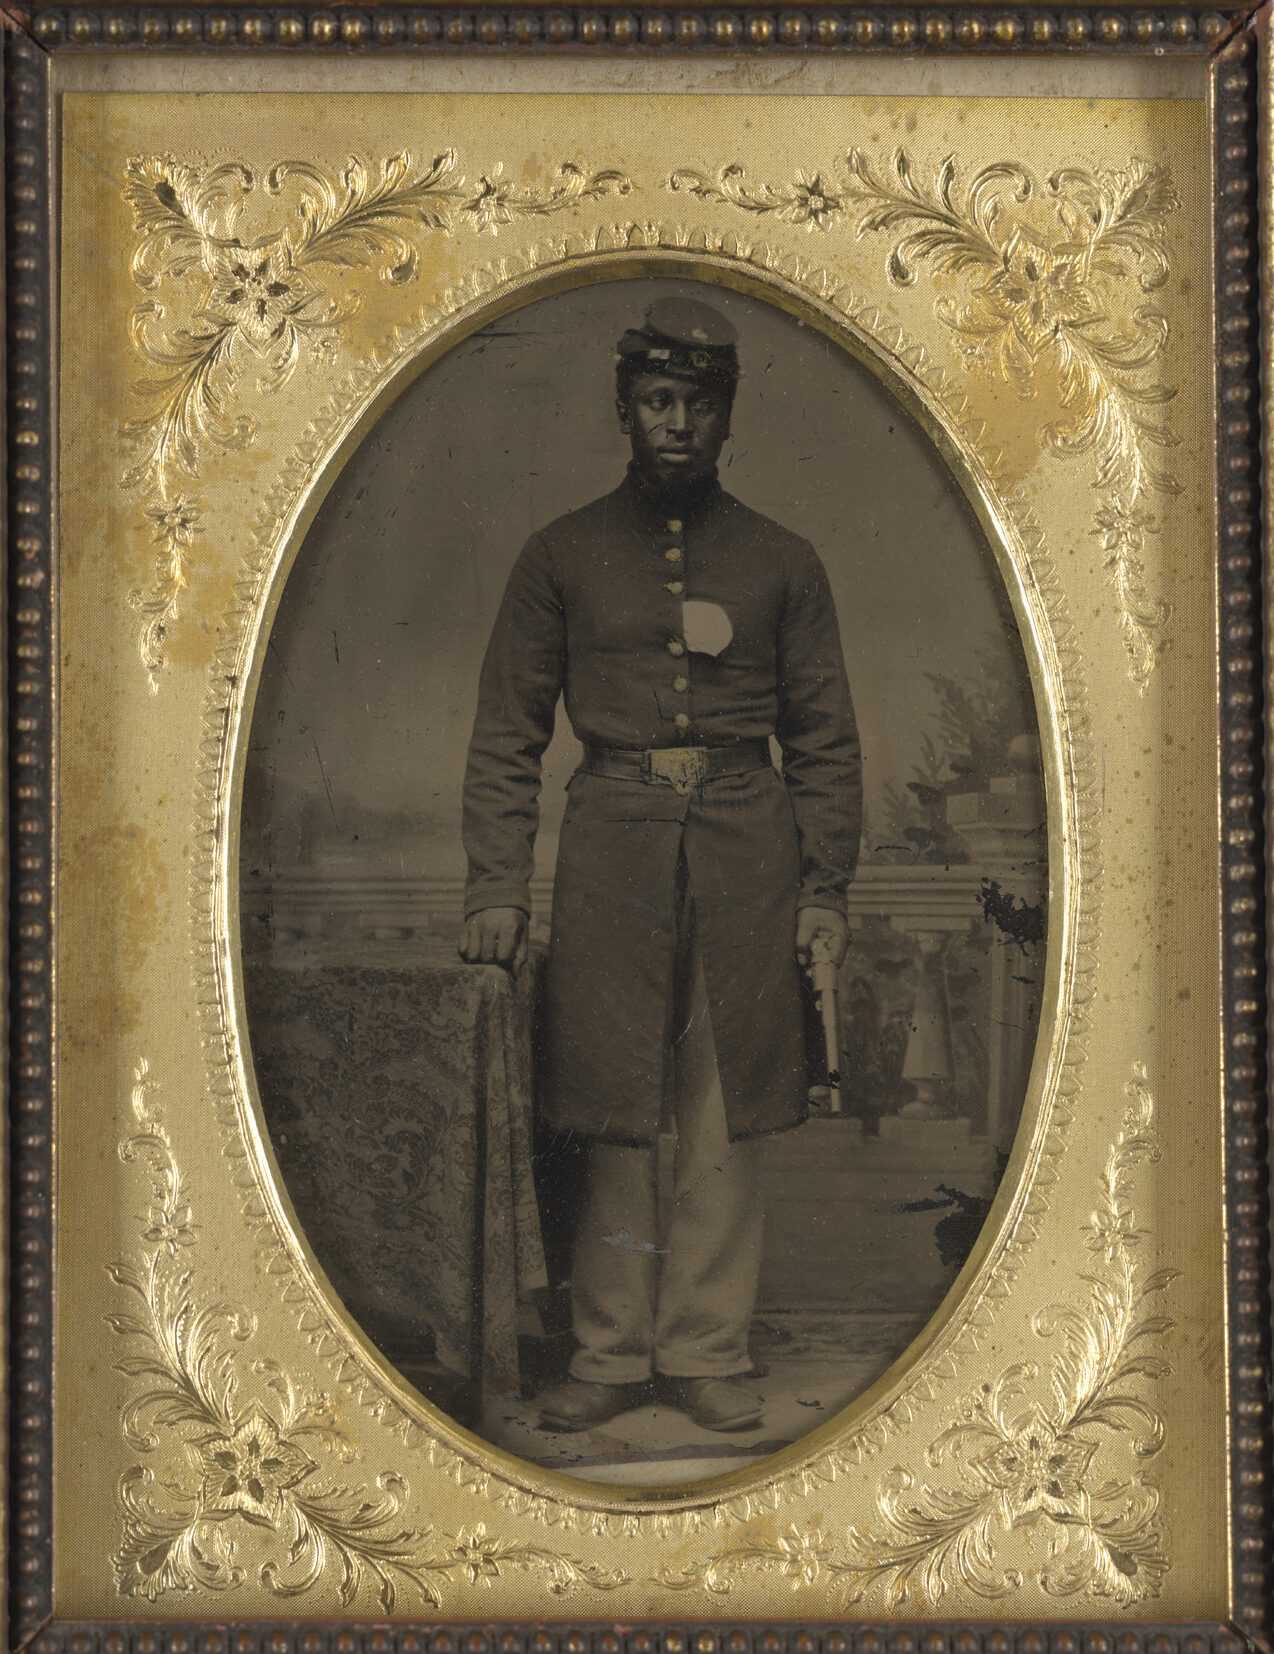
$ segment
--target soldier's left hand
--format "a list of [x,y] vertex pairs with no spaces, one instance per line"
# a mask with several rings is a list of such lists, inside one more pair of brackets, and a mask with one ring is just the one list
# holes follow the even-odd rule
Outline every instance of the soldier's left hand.
[[846,915],[840,910],[806,906],[798,910],[795,943],[796,956],[802,967],[808,969],[811,963],[811,950],[816,938],[823,937],[827,939],[827,950],[833,963],[838,967],[844,957],[848,942],[848,925]]

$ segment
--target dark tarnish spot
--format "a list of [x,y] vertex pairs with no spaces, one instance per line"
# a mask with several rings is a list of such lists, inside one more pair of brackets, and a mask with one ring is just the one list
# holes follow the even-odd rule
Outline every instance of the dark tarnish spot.
[[990,1207],[990,1201],[944,1184],[939,1184],[936,1191],[941,1198],[931,1198],[902,1203],[897,1209],[901,1212],[948,1210],[948,1215],[935,1225],[934,1238],[942,1264],[955,1267],[963,1263],[971,1251]]
[[1024,947],[1043,942],[1045,935],[1045,906],[1043,902],[1032,904],[1003,891],[997,880],[983,880],[977,899],[987,921],[995,926],[1005,941]]

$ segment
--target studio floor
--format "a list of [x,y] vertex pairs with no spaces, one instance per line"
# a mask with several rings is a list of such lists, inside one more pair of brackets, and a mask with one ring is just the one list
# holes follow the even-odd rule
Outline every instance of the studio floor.
[[493,1397],[484,1413],[478,1433],[496,1445],[545,1468],[611,1483],[677,1485],[730,1473],[788,1446],[829,1420],[881,1376],[924,1326],[926,1315],[803,1311],[759,1314],[753,1326],[753,1357],[762,1375],[746,1381],[766,1402],[762,1423],[753,1430],[725,1433],[701,1429],[675,1408],[651,1403],[630,1411],[589,1432],[561,1433],[538,1426],[535,1400]]

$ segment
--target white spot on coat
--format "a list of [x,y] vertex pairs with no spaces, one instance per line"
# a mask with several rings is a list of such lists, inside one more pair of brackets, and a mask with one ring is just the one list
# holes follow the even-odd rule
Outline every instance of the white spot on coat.
[[726,611],[716,603],[691,599],[682,604],[682,632],[689,651],[712,656],[719,656],[731,642],[733,635],[732,624]]

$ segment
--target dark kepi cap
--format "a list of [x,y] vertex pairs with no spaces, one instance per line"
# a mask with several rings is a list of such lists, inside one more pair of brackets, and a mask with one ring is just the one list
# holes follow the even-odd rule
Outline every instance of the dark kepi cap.
[[739,376],[736,330],[726,317],[710,306],[695,299],[672,297],[655,300],[648,308],[643,327],[626,331],[617,344],[617,358],[622,371],[628,374],[641,372],[662,373],[714,381],[732,388]]

